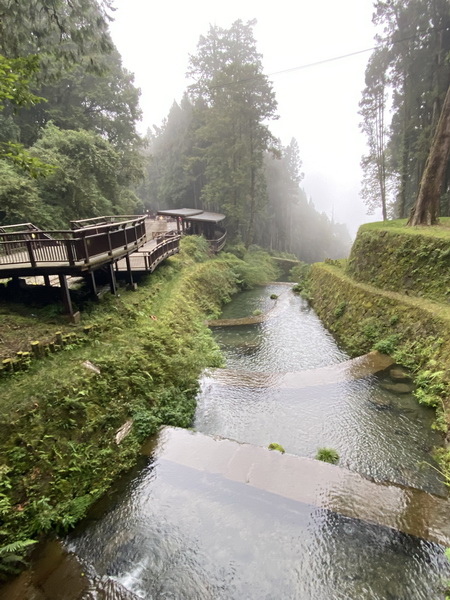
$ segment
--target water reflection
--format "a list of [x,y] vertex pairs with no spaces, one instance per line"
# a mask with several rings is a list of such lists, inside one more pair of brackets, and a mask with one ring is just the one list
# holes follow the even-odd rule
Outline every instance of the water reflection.
[[376,600],[423,600],[438,596],[442,586],[441,577],[448,569],[440,547],[385,528],[350,519],[238,483],[161,459],[144,471],[113,510],[88,531],[72,538],[71,545],[81,556],[93,563],[98,573],[113,579],[141,598],[208,599],[215,600],[292,598],[306,600],[372,598]]
[[[204,373],[194,427],[200,431],[267,447],[272,442],[280,443],[288,452],[302,456],[314,457],[319,447],[333,447],[340,453],[340,465],[378,480],[418,487],[439,494],[445,494],[446,490],[436,470],[430,450],[441,443],[440,435],[431,429],[434,418],[434,410],[419,405],[411,394],[397,394],[380,386],[383,377],[371,376],[355,380],[348,379],[348,356],[340,350],[314,313],[303,300],[288,291],[289,301],[282,315],[261,325],[244,328],[214,330],[227,360],[227,370]],[[263,290],[253,290],[243,294],[226,308],[228,318],[245,314],[255,306],[264,306],[271,293],[275,293],[276,285]],[[239,349],[245,343],[255,344],[254,352],[250,354]],[[239,376],[244,375],[239,386]]]

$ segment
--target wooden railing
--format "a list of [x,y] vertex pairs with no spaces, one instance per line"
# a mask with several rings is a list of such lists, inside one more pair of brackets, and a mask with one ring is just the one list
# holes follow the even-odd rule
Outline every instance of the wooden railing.
[[96,226],[125,223],[124,222],[136,221],[140,219],[146,217],[143,215],[114,215],[110,216],[103,216],[84,219],[78,220],[74,220],[70,221],[71,230],[76,230],[95,227]]
[[210,246],[210,249],[215,253],[217,253],[222,250],[225,245],[227,237],[227,232],[222,230],[217,233],[223,234],[221,236],[215,239],[209,239],[207,240]]
[[73,266],[77,264],[90,264],[103,255],[110,257],[130,252],[140,247],[146,240],[145,217],[139,217],[132,220],[100,225],[74,230],[52,231],[41,231],[37,228],[5,233],[6,227],[0,233],[0,265],[7,265],[28,264],[34,267],[47,265],[51,263]]
[[170,256],[179,252],[179,247],[181,235],[174,232],[164,232],[157,239],[157,245],[149,251],[142,251],[138,254],[144,254],[145,266],[145,270],[152,273],[161,261]]

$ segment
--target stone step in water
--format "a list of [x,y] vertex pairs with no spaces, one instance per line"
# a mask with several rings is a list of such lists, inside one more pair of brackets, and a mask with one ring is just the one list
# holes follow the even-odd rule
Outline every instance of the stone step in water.
[[391,528],[419,538],[446,546],[450,546],[450,502],[445,498],[433,495],[417,489],[371,481],[352,471],[319,461],[269,450],[265,448],[237,442],[232,440],[210,436],[187,430],[167,427],[161,431],[156,447],[151,450],[156,460],[168,461],[201,471],[219,475],[229,480],[348,517]]
[[213,377],[215,382],[224,385],[230,385],[240,387],[249,387],[262,388],[269,387],[297,389],[312,386],[334,384],[363,378],[385,370],[394,363],[392,358],[377,351],[373,351],[365,355],[335,364],[315,369],[308,369],[296,372],[276,373],[266,373],[226,369],[210,369],[209,374]]

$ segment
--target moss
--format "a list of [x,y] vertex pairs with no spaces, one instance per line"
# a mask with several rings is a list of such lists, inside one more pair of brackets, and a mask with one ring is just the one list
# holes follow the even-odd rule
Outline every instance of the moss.
[[268,447],[269,450],[273,450],[277,451],[281,453],[285,453],[285,451],[284,447],[277,443],[270,443]]
[[367,224],[361,227],[352,249],[346,270],[347,274],[359,282],[371,284],[379,288],[422,297],[445,303],[450,301],[450,219],[446,219],[446,226],[434,227],[404,227],[404,220],[384,223]]
[[[314,298],[313,306],[325,325],[352,356],[357,356],[375,349],[390,354],[398,363],[410,368],[417,385],[416,395],[419,401],[437,409],[436,427],[449,437],[450,413],[450,307],[427,299],[394,292],[356,281],[341,269],[328,264],[314,264],[311,271],[310,286]],[[448,476],[450,463],[441,467]],[[345,312],[340,309],[345,303]]]

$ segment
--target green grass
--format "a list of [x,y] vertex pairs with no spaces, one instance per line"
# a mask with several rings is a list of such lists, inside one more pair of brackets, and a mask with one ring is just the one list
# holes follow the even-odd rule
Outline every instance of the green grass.
[[432,226],[424,226],[406,227],[407,219],[400,219],[368,223],[361,225],[358,233],[366,231],[380,231],[387,230],[395,232],[400,232],[406,235],[420,235],[437,238],[450,239],[450,217],[441,217],[438,225]]
[[285,453],[285,450],[283,446],[277,443],[271,443],[268,445],[268,449],[270,450],[277,451],[281,453]]
[[315,458],[320,461],[329,463],[330,464],[337,464],[339,461],[339,455],[336,450],[329,448],[323,447],[318,449]]

